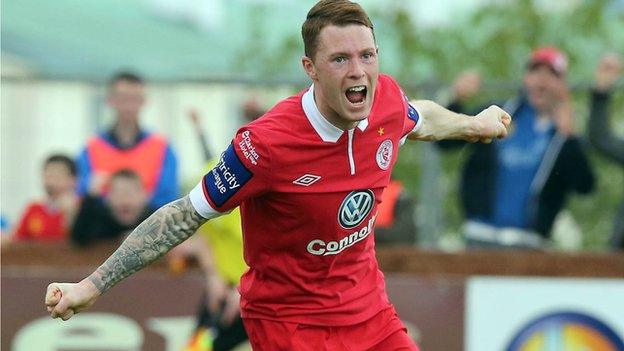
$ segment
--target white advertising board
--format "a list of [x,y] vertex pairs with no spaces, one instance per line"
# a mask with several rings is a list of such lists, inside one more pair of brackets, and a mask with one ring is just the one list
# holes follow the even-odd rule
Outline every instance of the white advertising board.
[[467,351],[560,351],[577,350],[600,351],[624,351],[624,279],[594,279],[475,277],[468,280],[466,302],[465,344]]

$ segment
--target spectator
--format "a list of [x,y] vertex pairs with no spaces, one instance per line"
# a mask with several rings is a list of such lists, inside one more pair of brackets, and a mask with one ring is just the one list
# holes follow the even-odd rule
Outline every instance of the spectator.
[[[588,127],[588,131],[589,139],[593,146],[605,156],[624,167],[624,138],[615,135],[612,128],[609,124],[608,113],[612,92],[616,82],[621,75],[623,67],[621,60],[616,54],[609,54],[602,58],[596,70],[596,79],[595,86],[591,92],[591,109]],[[615,222],[610,242],[613,248],[624,249],[624,200],[620,206],[615,218]]]
[[[466,219],[463,230],[469,246],[538,248],[548,243],[554,220],[564,205],[569,194],[573,192],[590,193],[594,186],[594,177],[579,138],[574,135],[572,109],[566,80],[567,60],[564,54],[554,47],[542,47],[532,53],[526,67],[522,91],[518,97],[501,104],[514,118],[509,138],[488,144],[472,144],[468,161],[463,170],[461,184],[461,200]],[[458,112],[466,112],[464,102],[478,91],[479,81],[473,73],[460,76],[454,85],[455,99],[448,108]],[[441,142],[437,145],[445,149],[463,144],[456,142]]]
[[85,246],[99,241],[112,240],[122,238],[137,225],[148,217],[154,211],[149,207],[147,193],[138,174],[130,170],[119,170],[110,177],[109,190],[104,198],[98,196],[101,187],[106,185],[103,181],[93,182],[89,192],[84,197],[71,234],[72,241],[79,246]]
[[[198,110],[192,107],[188,112],[188,116],[192,123],[192,125],[201,147],[204,161],[208,162],[212,162],[214,158],[208,144],[207,138],[204,132],[200,116]],[[241,107],[241,112],[243,120],[243,124],[248,123],[262,116],[265,112],[257,98],[255,96],[251,96],[245,100]]]
[[105,177],[121,169],[130,169],[139,174],[150,196],[150,203],[152,207],[157,208],[177,198],[179,192],[176,158],[172,148],[163,136],[148,132],[140,127],[139,120],[140,111],[145,102],[144,83],[141,78],[131,73],[120,73],[112,78],[109,87],[107,103],[114,109],[116,119],[112,128],[90,139],[78,158],[79,181],[78,190],[81,195],[85,194],[94,175]]
[[392,178],[389,184],[384,191],[384,195],[382,203],[378,206],[378,215],[376,221],[375,241],[377,245],[407,244],[416,245],[416,225],[414,220],[415,206],[414,200],[406,190],[401,182]]
[[243,103],[242,108],[242,112],[244,120],[244,124],[248,123],[262,116],[266,111],[261,105],[257,97],[251,96]]
[[46,195],[45,200],[30,203],[24,213],[14,233],[14,239],[19,240],[46,241],[65,241],[75,215],[78,199],[75,193],[76,179],[76,165],[72,159],[64,155],[55,154],[50,156],[45,160],[43,170],[43,184]]

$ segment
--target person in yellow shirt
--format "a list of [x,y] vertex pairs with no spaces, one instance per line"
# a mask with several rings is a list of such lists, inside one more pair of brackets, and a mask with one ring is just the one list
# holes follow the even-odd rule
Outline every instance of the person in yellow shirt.
[[[205,223],[191,240],[190,250],[196,258],[206,277],[206,291],[200,304],[196,329],[184,351],[205,351],[250,350],[248,339],[240,314],[240,297],[237,287],[241,276],[248,267],[243,258],[243,247],[240,211],[237,207],[230,213]],[[200,141],[205,158],[208,162],[204,174],[216,165],[219,160],[211,155],[202,128],[199,116],[196,111],[191,111],[189,115],[194,126],[195,131]]]
[[221,217],[217,220],[208,222],[199,229],[193,240],[193,252],[206,277],[206,290],[200,304],[196,329],[185,351],[221,351],[245,348],[247,337],[240,314],[239,304],[240,298],[237,288],[240,277],[247,268],[242,256],[242,235],[239,209],[236,209],[229,214]]

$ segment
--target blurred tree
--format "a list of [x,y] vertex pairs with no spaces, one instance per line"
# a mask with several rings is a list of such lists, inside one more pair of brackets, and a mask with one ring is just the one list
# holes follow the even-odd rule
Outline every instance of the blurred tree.
[[[568,11],[558,12],[542,12],[531,0],[522,0],[505,4],[488,5],[475,12],[468,21],[451,28],[416,29],[404,9],[397,9],[388,23],[392,23],[402,52],[396,58],[402,61],[398,77],[406,87],[414,87],[414,77],[418,77],[417,81],[449,82],[462,71],[471,67],[477,68],[488,82],[479,101],[484,104],[488,100],[504,99],[514,95],[519,86],[525,62],[531,49],[540,45],[556,45],[568,53],[570,60],[570,81],[579,83],[573,84],[577,123],[577,130],[583,131],[588,112],[587,89],[592,83],[594,68],[601,55],[608,51],[624,49],[624,15],[606,13],[606,1],[585,1]],[[620,169],[602,159],[592,152],[591,157],[598,176],[597,192],[591,197],[572,199],[570,208],[584,235],[584,248],[599,248],[604,246],[611,229],[612,219],[623,189]],[[444,232],[459,236],[459,229],[462,219],[457,193],[459,165],[463,163],[464,152],[458,152],[442,156],[443,177],[440,182],[447,195],[442,197],[445,228]],[[414,171],[419,165],[418,153],[423,152],[421,145],[403,147],[395,172],[413,192],[419,189],[420,177],[414,177]],[[624,96],[618,93],[612,112],[621,111],[615,116],[622,132],[624,120]],[[413,96],[439,98],[439,94],[434,88],[424,92],[417,89],[410,89]],[[403,62],[407,66],[422,65],[433,69],[425,72],[411,67],[403,67]]]

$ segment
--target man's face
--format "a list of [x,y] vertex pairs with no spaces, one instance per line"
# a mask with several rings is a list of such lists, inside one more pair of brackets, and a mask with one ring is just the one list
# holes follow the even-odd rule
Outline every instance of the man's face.
[[108,194],[106,196],[108,203],[116,220],[125,225],[133,225],[137,223],[145,209],[147,202],[147,195],[140,181],[134,179],[124,178],[117,178],[112,180]]
[[302,62],[305,69],[315,85],[315,98],[320,111],[331,123],[342,129],[351,129],[361,120],[369,116],[374,97],[375,89],[379,72],[376,47],[372,30],[366,26],[358,25],[338,26],[330,25],[323,28],[319,35],[319,41],[317,50],[313,58],[303,57]]
[[70,173],[70,171],[67,166],[61,162],[51,162],[44,167],[43,174],[43,183],[46,194],[52,199],[57,199],[63,194],[74,191],[76,178]]
[[122,80],[120,80],[111,87],[108,98],[108,103],[115,111],[118,119],[123,122],[137,122],[140,110],[145,102],[145,97],[144,86],[139,83]]
[[557,97],[556,96],[557,90],[561,83],[562,78],[556,75],[548,66],[542,64],[528,69],[527,70],[524,77],[524,83],[530,104],[539,111],[544,113],[548,113],[551,107],[555,105]]

